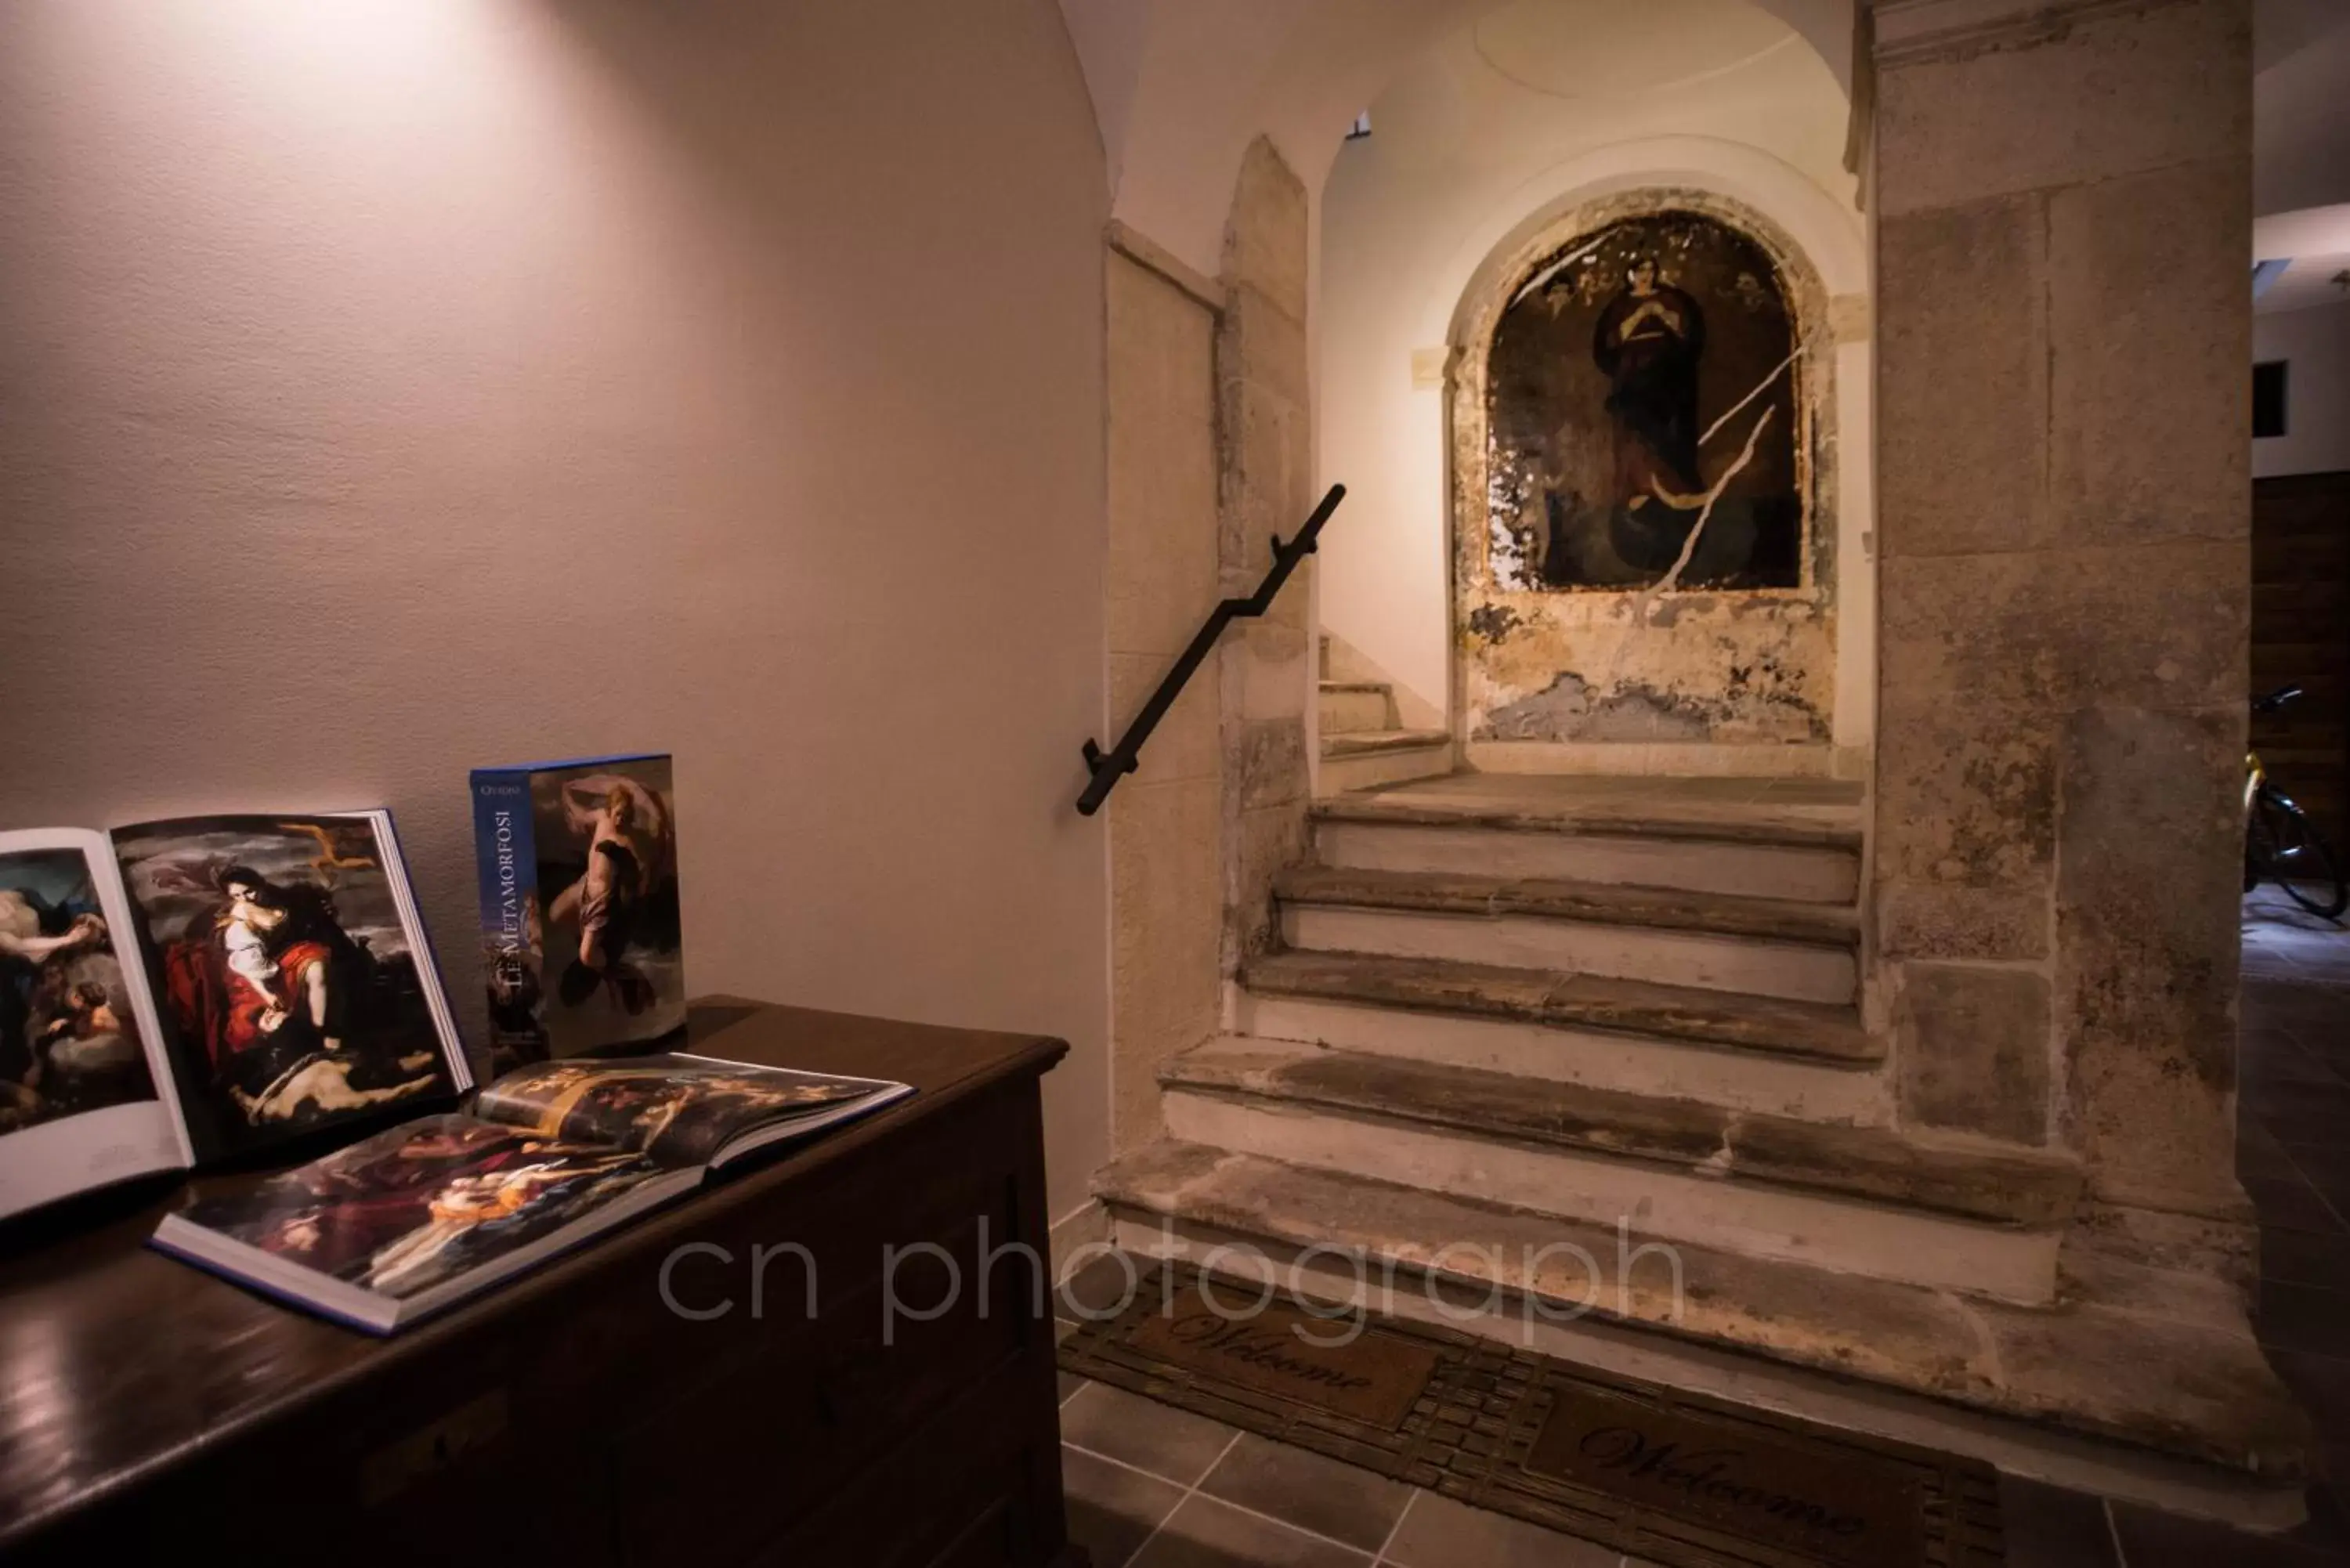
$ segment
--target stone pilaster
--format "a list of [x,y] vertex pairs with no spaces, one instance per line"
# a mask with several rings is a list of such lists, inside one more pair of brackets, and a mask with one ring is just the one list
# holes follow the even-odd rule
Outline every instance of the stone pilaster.
[[[1199,287],[1131,235],[1117,234],[1106,254],[1108,485],[1107,630],[1111,728],[1119,729],[1139,711],[1220,595],[1218,469],[1213,362],[1216,310],[1199,297]],[[1220,1019],[1223,864],[1221,708],[1214,659],[1177,700],[1144,750],[1139,773],[1119,784],[1107,806],[1112,917],[1111,1140],[1115,1152],[1127,1153],[1155,1137],[1160,1126],[1157,1070],[1166,1059],[1215,1033]]]
[[1886,0],[1876,12],[1882,649],[1875,875],[1880,978],[1895,999],[1903,1112],[1911,1122],[2030,1141],[2044,1126],[2082,1152],[2103,1202],[2231,1224],[2244,1213],[2231,1157],[2241,772],[2246,685],[2251,85],[2249,0]]
[[[1309,364],[1306,346],[1308,210],[1305,189],[1268,141],[1261,138],[1246,151],[1227,228],[1223,265],[1225,305],[1215,342],[1220,472],[1220,572],[1224,595],[1253,593],[1270,565],[1273,536],[1292,535],[1311,509]],[[1308,628],[1312,561],[1307,558],[1263,619],[1240,622],[1227,634],[1222,655],[1222,829],[1226,846],[1224,971],[1229,975],[1268,938],[1272,877],[1305,853],[1309,794],[1306,708],[1314,691]]]

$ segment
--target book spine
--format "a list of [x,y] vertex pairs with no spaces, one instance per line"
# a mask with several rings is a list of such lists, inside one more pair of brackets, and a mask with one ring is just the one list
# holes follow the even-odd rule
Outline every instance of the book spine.
[[536,869],[529,774],[484,770],[472,774],[482,923],[482,941],[495,1069],[510,1059],[542,1060],[547,1048],[542,1010],[540,940],[536,923]]

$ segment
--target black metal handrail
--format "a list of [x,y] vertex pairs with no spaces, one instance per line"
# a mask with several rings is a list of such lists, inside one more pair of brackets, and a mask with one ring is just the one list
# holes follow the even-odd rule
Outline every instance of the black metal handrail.
[[1344,485],[1333,484],[1296,535],[1285,544],[1276,534],[1273,538],[1274,561],[1255,594],[1244,598],[1224,598],[1215,607],[1113,749],[1105,753],[1091,738],[1085,742],[1082,753],[1092,777],[1076,805],[1079,813],[1089,816],[1098,811],[1119,778],[1138,769],[1139,750],[1226,628],[1235,618],[1263,616],[1299,561],[1315,550],[1318,534],[1345,494]]

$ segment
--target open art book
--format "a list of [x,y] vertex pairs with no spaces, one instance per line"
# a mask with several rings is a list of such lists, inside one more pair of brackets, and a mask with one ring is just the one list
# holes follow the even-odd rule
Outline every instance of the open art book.
[[797,1072],[680,1054],[536,1064],[502,1077],[479,1095],[473,1114],[421,1117],[234,1193],[199,1197],[163,1220],[152,1239],[156,1247],[259,1291],[378,1334],[388,1334],[463,1300],[689,1190],[743,1158],[868,1113],[914,1092],[904,1084]]
[[380,1120],[397,1106],[455,1097],[473,1085],[386,811],[210,816],[137,825],[105,833],[67,828],[0,834],[0,1217],[130,1177],[244,1157],[324,1127]]

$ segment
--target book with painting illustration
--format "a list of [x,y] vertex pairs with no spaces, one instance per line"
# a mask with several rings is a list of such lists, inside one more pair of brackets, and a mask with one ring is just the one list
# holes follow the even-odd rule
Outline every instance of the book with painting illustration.
[[357,1131],[471,1088],[472,1075],[442,990],[387,811],[224,815],[145,823],[104,833],[68,827],[0,834],[0,1217],[142,1174],[234,1161],[329,1128]]
[[533,1063],[484,1087],[470,1114],[423,1116],[261,1182],[196,1194],[157,1229],[155,1246],[243,1284],[370,1332],[389,1334],[462,1301],[695,1188],[736,1162],[869,1113],[913,1092],[902,1084],[759,1066],[683,1054]]
[[478,769],[472,774],[484,965],[492,1032],[491,1070],[626,1046],[645,1047],[683,1028],[686,1006],[677,867],[676,801],[671,756],[634,754]]

